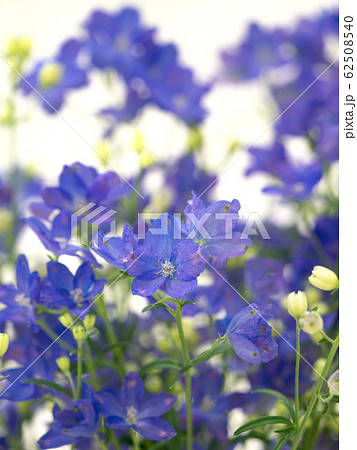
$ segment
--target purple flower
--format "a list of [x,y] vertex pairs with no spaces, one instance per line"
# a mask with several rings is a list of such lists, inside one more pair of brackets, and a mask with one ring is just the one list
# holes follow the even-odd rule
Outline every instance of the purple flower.
[[[242,395],[235,393],[223,393],[224,378],[218,370],[208,365],[202,365],[198,370],[198,374],[192,379],[192,394],[193,400],[192,415],[194,428],[203,427],[220,443],[227,442],[227,414],[233,409],[241,406]],[[180,417],[182,425],[185,426],[186,422],[186,408],[180,409]]]
[[42,196],[46,206],[54,209],[58,209],[70,212],[76,211],[90,203],[94,204],[93,206],[99,205],[109,207],[116,206],[119,199],[131,192],[130,186],[126,183],[115,172],[107,172],[103,174],[98,174],[94,168],[76,162],[70,166],[64,166],[59,179],[59,187],[47,187],[42,192]]
[[216,267],[221,267],[226,263],[228,258],[240,256],[246,252],[248,247],[252,243],[248,236],[240,231],[238,222],[240,205],[238,200],[229,201],[218,201],[213,203],[206,207],[202,201],[193,193],[192,200],[188,201],[185,210],[186,221],[184,229],[188,239],[201,244],[205,246]]
[[288,58],[284,52],[283,44],[287,38],[287,33],[284,29],[267,30],[256,24],[251,24],[246,37],[235,49],[222,52],[222,59],[224,66],[223,78],[230,80],[244,80],[254,78],[274,68],[282,66],[288,62]]
[[34,309],[34,303],[39,300],[40,288],[40,278],[37,271],[31,273],[29,267],[26,255],[20,254],[17,259],[15,268],[16,274],[16,281],[17,287],[9,285],[4,285],[0,286],[0,302],[7,306],[0,311],[0,323],[8,321],[20,324],[28,324],[30,323],[34,330],[37,330]]
[[276,341],[271,336],[271,328],[265,319],[267,312],[259,308],[254,302],[234,316],[227,329],[226,335],[237,355],[241,358],[253,364],[258,364],[262,362],[268,362],[275,358],[278,353],[278,349]]
[[194,124],[202,121],[205,116],[205,111],[201,104],[201,98],[208,90],[210,86],[198,84],[194,81],[192,71],[179,65],[177,48],[171,44],[157,44],[154,40],[154,29],[147,28],[140,24],[138,12],[132,8],[125,8],[120,11],[111,15],[101,11],[97,11],[93,13],[86,25],[89,36],[87,46],[93,65],[100,68],[111,67],[122,75],[127,88],[127,95],[124,106],[104,108],[101,113],[112,118],[112,122],[107,134],[112,134],[116,123],[133,119],[145,105],[151,103],[166,111],[170,111],[188,124]]
[[154,294],[160,287],[170,296],[175,299],[179,299],[197,287],[197,277],[203,272],[208,256],[205,247],[193,242],[176,238],[174,233],[179,233],[182,227],[181,221],[165,213],[152,223],[141,245],[138,246],[125,265],[128,274],[134,278],[131,288],[134,295],[148,296]]
[[306,199],[311,193],[314,187],[322,177],[322,170],[321,166],[317,161],[309,164],[294,164],[288,160],[285,149],[281,143],[276,141],[269,149],[255,148],[251,148],[250,153],[252,156],[252,163],[246,171],[246,176],[256,172],[268,173],[277,179],[277,184],[266,186],[263,190],[263,192],[277,195],[299,201]]
[[52,221],[52,228],[48,229],[45,224],[36,217],[30,217],[26,219],[26,222],[39,238],[44,247],[56,255],[66,255],[79,256],[83,261],[88,261],[96,267],[100,267],[100,266],[95,259],[90,250],[81,246],[71,244],[70,241],[72,235],[71,224],[71,213],[62,210]]
[[23,80],[20,83],[20,87],[26,96],[33,92],[34,87],[46,101],[42,100],[42,107],[49,113],[53,114],[62,107],[67,91],[87,85],[87,79],[86,72],[78,65],[78,56],[83,46],[81,42],[72,38],[63,44],[57,56],[51,60],[43,61],[36,65],[33,71],[25,75],[27,82]]
[[107,280],[103,279],[96,279],[89,262],[83,263],[77,270],[74,276],[65,265],[54,261],[47,262],[48,279],[50,283],[42,293],[41,298],[49,307],[61,307],[65,306],[74,311],[81,310],[89,305],[91,299],[101,292]]
[[139,375],[133,371],[126,374],[121,390],[120,395],[104,391],[95,394],[95,398],[99,411],[106,419],[106,423],[109,428],[116,428],[122,430],[128,430],[132,428],[146,439],[157,441],[168,440],[174,437],[176,433],[170,423],[159,417],[172,408],[177,398],[168,394],[159,394],[144,400],[144,388],[143,383]]
[[38,444],[41,449],[51,449],[75,443],[80,440],[86,438],[90,438],[96,433],[98,424],[98,413],[93,403],[93,397],[85,385],[85,398],[72,401],[72,409],[61,409],[56,403],[53,409],[54,422],[49,431],[39,439]]

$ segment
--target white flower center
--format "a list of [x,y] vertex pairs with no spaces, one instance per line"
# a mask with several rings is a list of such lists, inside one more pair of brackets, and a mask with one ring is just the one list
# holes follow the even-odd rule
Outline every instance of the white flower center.
[[137,413],[138,413],[137,409],[132,406],[128,407],[127,408],[126,421],[128,425],[133,425],[137,424]]
[[77,288],[71,291],[70,292],[71,297],[76,304],[78,304],[82,302],[83,300],[83,291],[81,289]]
[[176,267],[169,261],[165,260],[166,261],[160,260],[158,266],[160,270],[156,273],[159,275],[164,278],[168,277],[169,275],[172,280],[174,272],[176,271]]
[[15,296],[15,300],[18,304],[26,306],[28,306],[30,302],[29,303],[29,298],[27,297],[25,293],[20,293]]

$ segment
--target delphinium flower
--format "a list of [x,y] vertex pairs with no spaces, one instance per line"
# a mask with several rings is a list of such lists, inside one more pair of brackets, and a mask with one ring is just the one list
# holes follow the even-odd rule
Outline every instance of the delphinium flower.
[[257,298],[261,296],[269,296],[269,298],[278,298],[286,289],[286,282],[283,275],[284,267],[284,263],[279,259],[255,256],[255,257],[248,259],[245,263],[244,274],[246,286],[251,295]]
[[188,201],[185,210],[186,221],[183,230],[188,239],[201,244],[206,247],[207,251],[215,266],[219,267],[225,264],[228,258],[240,256],[244,254],[252,243],[248,236],[240,231],[239,216],[240,205],[238,200],[228,201],[218,201],[213,203],[206,207],[202,201],[193,193],[192,200]]
[[61,108],[64,102],[65,96],[69,90],[76,89],[86,85],[88,83],[86,72],[79,64],[78,58],[83,45],[81,42],[75,39],[71,39],[64,43],[57,54],[54,58],[45,60],[37,64],[31,73],[25,74],[24,79],[20,83],[20,87],[25,95],[33,94],[37,96],[34,90],[35,88],[45,100],[41,99],[41,104],[46,111],[52,114]]
[[171,44],[157,44],[154,39],[154,29],[147,28],[140,23],[138,12],[132,8],[126,8],[114,14],[109,14],[102,11],[95,11],[85,25],[88,34],[87,49],[90,55],[93,65],[101,69],[109,67],[115,69],[123,78],[127,87],[127,98],[124,106],[116,108],[111,107],[103,110],[104,114],[111,115],[115,121],[131,120],[143,106],[149,103],[155,104],[162,109],[171,112],[189,124],[200,123],[205,115],[205,110],[200,104],[202,96],[208,91],[208,86],[194,83],[192,70],[179,66],[176,47]]
[[97,295],[102,292],[104,286],[107,280],[103,279],[96,279],[93,271],[89,262],[83,263],[77,270],[74,276],[64,264],[50,260],[47,264],[48,279],[49,283],[41,293],[41,299],[49,308],[59,308],[66,307],[71,310],[76,311],[81,311],[89,306],[91,300]]
[[164,213],[151,224],[141,245],[136,248],[125,265],[128,275],[134,277],[131,288],[133,294],[145,296],[154,294],[160,287],[169,295],[175,299],[179,299],[197,287],[197,278],[204,270],[208,254],[205,247],[196,243],[175,237],[175,233],[182,229],[182,224],[179,219]]
[[168,440],[174,437],[176,433],[170,423],[160,417],[173,407],[176,400],[175,396],[168,394],[159,394],[155,395],[150,398],[144,398],[144,385],[139,375],[135,372],[127,373],[123,382],[119,397],[116,392],[102,391],[95,394],[96,404],[101,415],[106,418],[107,427],[122,430],[126,430],[133,429],[142,436],[147,439],[157,441]]
[[260,308],[257,304],[253,303],[245,308],[234,316],[227,329],[226,336],[233,347],[237,355],[241,358],[253,364],[258,364],[262,362],[268,362],[275,358],[278,353],[278,349],[276,341],[271,336],[271,328],[267,321],[269,315],[268,311]]
[[72,401],[70,408],[61,409],[58,404],[54,404],[53,413],[54,422],[48,432],[39,439],[38,444],[41,449],[50,449],[76,443],[80,444],[81,440],[93,438],[97,430],[99,416],[96,408],[93,402],[93,398],[89,388],[85,387],[83,397]]
[[49,212],[58,209],[62,211],[74,212],[87,205],[92,202],[97,205],[109,207],[116,207],[119,199],[131,192],[131,187],[126,183],[122,179],[119,175],[113,172],[109,171],[99,175],[95,168],[77,162],[69,166],[65,165],[59,178],[59,185],[56,187],[47,187],[43,189],[41,194],[45,204],[36,203],[32,206],[41,218],[48,218]]
[[[242,406],[242,395],[238,393],[223,393],[224,379],[223,374],[215,368],[208,365],[204,365],[199,367],[197,374],[192,378],[192,388],[193,406],[192,410],[193,420],[193,425],[196,430],[201,427],[204,427],[207,433],[212,436],[220,444],[227,442],[227,414],[235,408]],[[185,409],[181,408],[180,415],[182,425],[185,425]]]
[[275,177],[277,183],[265,187],[262,192],[278,195],[288,199],[300,201],[309,197],[314,187],[322,177],[322,166],[317,162],[305,164],[297,164],[290,161],[286,153],[284,146],[279,142],[275,142],[270,148],[251,148],[250,153],[252,157],[252,163],[246,171],[246,175],[250,175],[257,172],[263,172]]
[[9,321],[14,323],[31,325],[35,331],[37,328],[34,311],[35,303],[39,300],[40,290],[40,278],[37,271],[31,272],[25,255],[21,254],[17,257],[15,270],[16,274],[16,287],[12,285],[0,285],[0,301],[5,307],[0,312],[0,324]]
[[251,24],[244,40],[234,49],[222,52],[221,56],[224,67],[224,71],[221,77],[228,80],[233,81],[243,80],[253,78],[266,73],[272,69],[287,64],[288,60],[287,54],[284,50],[284,44],[287,38],[288,32],[280,28],[272,30],[265,29],[257,24]]
[[68,255],[77,256],[83,260],[88,261],[96,267],[100,266],[90,251],[90,250],[82,246],[71,244],[72,232],[71,214],[66,211],[61,211],[52,220],[50,229],[39,219],[36,217],[25,218],[26,222],[38,237],[45,248],[57,256],[64,255]]
[[[54,340],[39,328],[35,332],[29,327],[15,325],[16,333],[16,337],[12,338],[10,347],[4,357],[5,363],[9,362],[9,366],[2,370],[2,375],[6,377],[1,383],[2,390],[1,395],[1,400],[5,399],[10,401],[19,402],[41,398],[48,393],[54,392],[50,387],[42,386],[30,383],[24,383],[23,380],[34,378],[53,381],[57,370],[56,358],[62,355],[63,349],[59,346],[52,345]],[[33,362],[38,358],[35,364]]]

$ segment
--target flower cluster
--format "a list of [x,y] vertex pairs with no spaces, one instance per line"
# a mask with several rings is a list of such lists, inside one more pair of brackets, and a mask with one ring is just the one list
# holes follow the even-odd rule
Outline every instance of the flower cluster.
[[[142,23],[138,10],[128,7],[116,12],[93,11],[86,20],[81,35],[64,43],[53,58],[45,59],[25,73],[30,52],[28,41],[18,38],[11,42],[6,55],[23,77],[11,73],[11,90],[17,87],[26,95],[37,94],[45,111],[52,114],[63,107],[70,92],[93,83],[92,72],[103,74],[109,88],[123,84],[125,96],[99,113],[110,120],[106,134],[115,149],[122,136],[113,133],[125,121],[131,121],[149,104],[177,117],[179,126],[187,128],[188,142],[179,157],[154,158],[139,138],[135,148],[138,165],[126,179],[113,170],[101,170],[78,161],[63,166],[57,182],[43,183],[37,175],[14,164],[0,176],[0,448],[5,450],[36,445],[43,450],[69,445],[74,449],[162,448],[195,450],[231,448],[257,438],[269,449],[300,448],[301,441],[327,450],[337,448],[336,428],[339,374],[336,355],[338,347],[338,200],[331,175],[338,158],[338,72],[327,49],[339,30],[336,12],[325,12],[314,18],[300,20],[294,27],[269,29],[253,23],[235,49],[222,51],[222,72],[207,82],[199,83],[191,70],[181,65],[177,46],[160,42],[154,29]],[[268,108],[279,116],[272,119],[272,138],[265,148],[249,147],[247,169],[232,187],[232,195],[223,200],[214,189],[222,175],[204,167],[205,143],[201,124],[208,113],[202,105],[204,95],[221,83],[243,86],[249,81],[269,89],[271,102]],[[262,194],[275,194],[280,200],[264,219],[264,234],[242,212],[239,193],[244,188],[244,178],[259,172],[268,178]],[[13,134],[22,124],[16,108],[21,98],[9,98],[0,113],[0,125]],[[290,144],[296,137],[309,151],[308,160],[296,160]],[[33,442],[27,446],[24,422],[33,430]],[[279,213],[289,211],[290,222]],[[29,239],[38,249],[26,245]]]

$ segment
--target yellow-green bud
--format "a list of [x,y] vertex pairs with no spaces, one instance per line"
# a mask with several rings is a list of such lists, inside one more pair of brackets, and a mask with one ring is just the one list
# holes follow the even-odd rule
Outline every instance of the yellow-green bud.
[[9,336],[5,333],[0,333],[0,357],[1,359],[8,349],[9,345]]
[[307,300],[306,293],[302,291],[298,291],[297,293],[295,292],[290,293],[287,298],[287,308],[290,315],[296,319],[298,319],[307,309],[308,303],[307,305]]
[[334,272],[322,266],[314,266],[312,273],[308,279],[310,283],[317,288],[326,291],[330,291],[338,288],[339,284],[338,278]]
[[64,327],[68,328],[72,325],[73,321],[73,320],[70,314],[69,313],[65,313],[59,317],[59,320]]
[[110,158],[111,154],[111,149],[109,143],[106,141],[101,141],[96,145],[95,149],[98,155],[100,162],[103,163],[103,161],[106,165],[106,161]]
[[31,46],[31,42],[29,38],[20,37],[16,37],[9,40],[7,44],[6,55],[10,58],[14,57],[19,58],[25,58],[30,55]]
[[73,335],[76,341],[79,342],[83,341],[86,337],[86,331],[85,327],[81,324],[76,324],[73,328],[72,333],[73,331]]
[[39,82],[42,88],[44,89],[48,89],[54,86],[59,82],[62,77],[63,73],[63,69],[61,65],[57,63],[46,63],[41,69],[39,73]]
[[87,331],[89,331],[93,328],[95,324],[96,318],[94,315],[90,314],[87,314],[83,320],[84,327],[85,327]]
[[306,311],[301,317],[299,321],[300,326],[302,330],[308,334],[312,335],[323,329],[323,320],[320,314],[315,311]]
[[58,367],[62,372],[66,374],[69,373],[70,369],[70,362],[68,357],[67,356],[63,356],[58,358],[57,357],[56,362]]
[[337,370],[329,377],[328,381],[329,391],[331,395],[334,395],[339,396],[339,370]]
[[151,393],[156,394],[162,391],[163,385],[162,379],[158,376],[157,375],[153,375],[148,377],[147,377],[145,381],[145,388]]
[[15,121],[15,110],[13,102],[10,100],[6,100],[1,104],[0,109],[0,122],[5,125],[13,125]]
[[315,369],[312,375],[316,379],[321,375],[326,363],[326,359],[324,358],[320,358],[315,362],[314,366],[314,370]]
[[14,214],[12,210],[4,208],[0,208],[0,233],[4,233],[12,230],[13,225],[14,221]]

